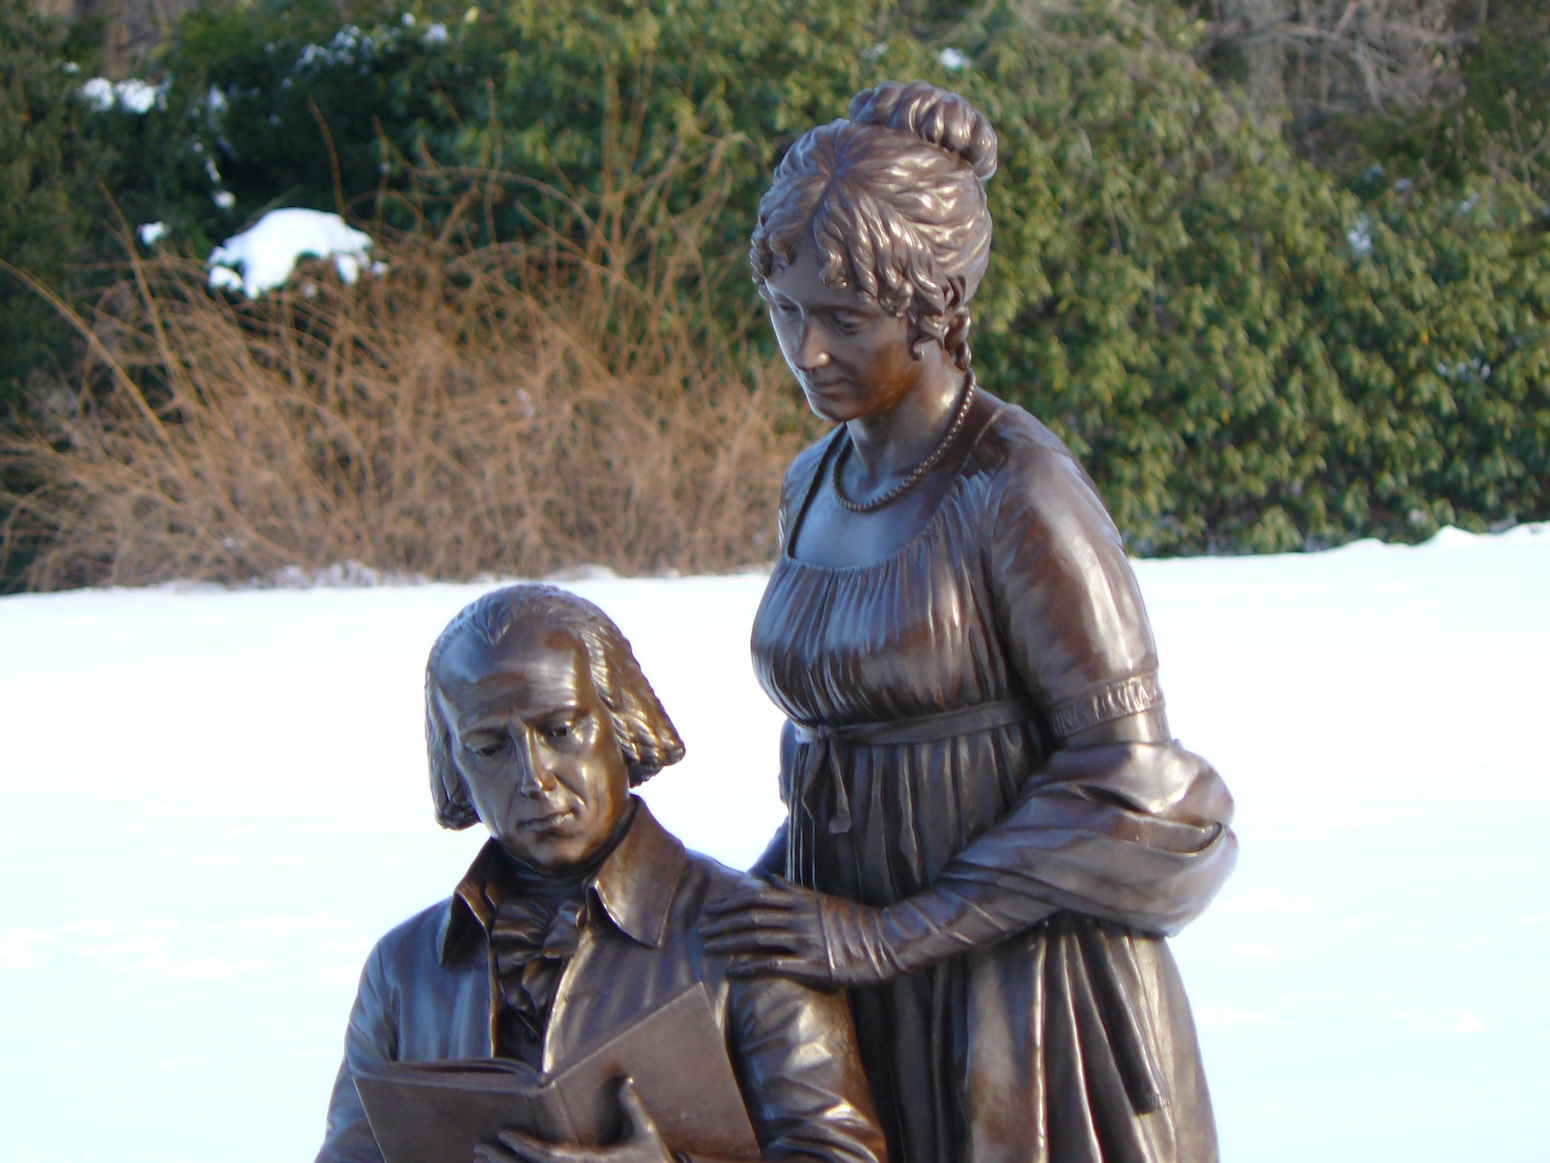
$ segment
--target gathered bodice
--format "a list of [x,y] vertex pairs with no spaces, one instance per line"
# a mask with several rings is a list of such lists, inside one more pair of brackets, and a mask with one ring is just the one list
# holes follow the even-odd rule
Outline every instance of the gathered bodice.
[[757,674],[769,695],[791,719],[801,723],[835,725],[912,719],[952,708],[998,700],[1013,695],[1019,685],[998,639],[991,599],[980,573],[964,566],[975,559],[976,511],[984,502],[971,479],[959,476],[921,531],[905,545],[880,562],[857,567],[830,567],[801,561],[784,552],[776,565],[755,625],[753,649]]
[[1149,626],[1118,534],[1085,474],[1059,441],[1023,410],[1000,404],[975,436],[956,476],[922,529],[900,549],[878,562],[838,568],[798,560],[789,552],[790,526],[800,518],[812,489],[821,488],[842,429],[808,450],[792,467],[781,503],[786,536],[753,626],[752,647],[756,675],[771,699],[795,722],[826,726],[905,720],[1007,698],[1027,700],[1038,728],[1054,740],[1106,719],[1156,705],[1155,655]]

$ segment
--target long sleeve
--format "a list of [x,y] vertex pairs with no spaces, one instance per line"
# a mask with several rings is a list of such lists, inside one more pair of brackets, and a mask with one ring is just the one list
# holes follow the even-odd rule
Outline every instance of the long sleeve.
[[1005,450],[1005,460],[996,470],[980,535],[995,620],[1011,662],[1055,744],[1094,725],[1162,706],[1157,656],[1149,620],[1120,535],[1087,475],[1063,447],[1044,432],[1045,440],[1021,442]]
[[829,1163],[883,1163],[887,1156],[873,1108],[867,1081],[855,1054],[850,1013],[843,993],[824,993],[776,976],[733,981],[729,999],[732,1048],[744,1095],[763,1146],[763,1159],[817,1159]]
[[[984,531],[984,563],[1003,641],[1054,750],[1042,767],[1028,776],[1012,809],[950,861],[928,889],[884,909],[881,936],[901,973],[993,942],[1066,908],[1153,933],[1174,934],[1207,907],[1237,859],[1230,794],[1212,766],[1166,737],[1155,647],[1142,599],[1117,530],[1082,469],[1060,446],[1040,442],[1010,450]],[[1099,737],[1126,720],[1145,720],[1140,734],[1158,738],[1075,747],[1065,744],[1071,736]]]
[[1066,909],[1118,922],[1145,932],[1175,934],[1204,910],[1230,873],[1236,859],[1236,839],[1229,827],[1232,805],[1218,774],[1203,760],[1172,743],[1113,745],[1055,752],[1011,812],[952,860],[929,890],[889,907],[904,970],[988,943]]
[[331,1096],[324,1143],[315,1163],[382,1163],[383,1157],[372,1133],[354,1083],[356,1077],[378,1070],[397,1058],[397,1039],[384,1002],[385,986],[381,945],[373,950],[364,967],[346,1033],[345,1052]]

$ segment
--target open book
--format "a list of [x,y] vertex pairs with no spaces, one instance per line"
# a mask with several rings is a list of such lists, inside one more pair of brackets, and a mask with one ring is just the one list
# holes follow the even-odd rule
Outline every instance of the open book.
[[625,1120],[617,1097],[619,1080],[627,1074],[671,1151],[731,1160],[757,1160],[760,1151],[703,984],[697,984],[546,1080],[527,1064],[505,1059],[487,1059],[392,1063],[382,1072],[355,1079],[358,1092],[386,1163],[469,1163],[474,1147],[510,1128],[546,1141],[598,1146],[619,1140]]

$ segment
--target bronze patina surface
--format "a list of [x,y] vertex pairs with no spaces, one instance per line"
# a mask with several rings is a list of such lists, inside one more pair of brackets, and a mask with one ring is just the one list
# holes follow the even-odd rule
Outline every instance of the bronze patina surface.
[[[550,1077],[692,988],[704,987],[763,1157],[845,1163],[882,1163],[884,1153],[843,997],[781,977],[734,978],[725,958],[708,952],[698,930],[711,904],[749,886],[749,879],[690,851],[661,827],[630,789],[683,756],[680,739],[617,627],[592,604],[554,587],[522,584],[485,595],[453,619],[432,650],[426,681],[427,736],[437,817],[448,828],[482,824],[492,836],[452,897],[411,918],[384,937],[366,960],[318,1163],[380,1163],[382,1157],[353,1082],[395,1063],[507,1057]],[[485,1159],[546,1163],[674,1163],[648,1111],[626,1087],[620,1094],[628,1128],[622,1143],[585,1149],[508,1132],[480,1152]],[[690,1070],[675,1045],[663,1045],[651,1070]]]
[[837,427],[792,463],[781,501],[781,549],[752,632],[754,664],[766,692],[788,716],[780,767],[789,818],[757,870],[773,879],[714,905],[710,948],[737,958],[740,970],[849,989],[864,1061],[894,1163],[1156,1163],[1216,1159],[1215,1127],[1188,1002],[1165,939],[1206,907],[1235,863],[1231,799],[1216,772],[1170,736],[1151,629],[1120,535],[1078,460],[1038,419],[979,387],[971,370],[969,302],[988,264],[992,228],[983,186],[996,169],[996,137],[986,118],[959,96],[920,82],[885,84],[854,97],[847,118],[811,130],[790,148],[760,206],[751,262],[782,350],[812,410]]

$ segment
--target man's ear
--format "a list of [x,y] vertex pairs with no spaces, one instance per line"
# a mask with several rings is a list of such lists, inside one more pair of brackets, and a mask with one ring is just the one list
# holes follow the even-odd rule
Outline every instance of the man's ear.
[[425,693],[426,722],[425,729],[431,788],[437,822],[447,829],[463,830],[479,822],[457,761],[455,738],[441,693],[428,672]]

